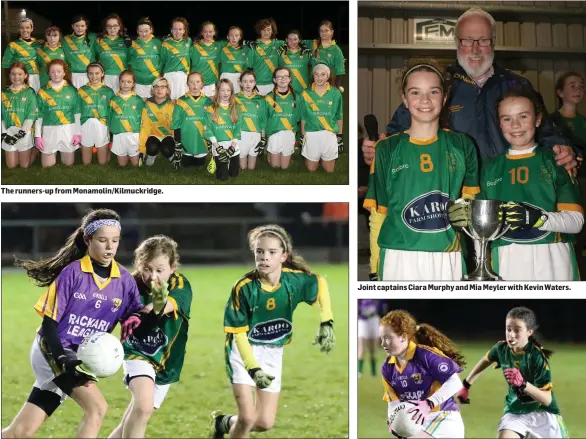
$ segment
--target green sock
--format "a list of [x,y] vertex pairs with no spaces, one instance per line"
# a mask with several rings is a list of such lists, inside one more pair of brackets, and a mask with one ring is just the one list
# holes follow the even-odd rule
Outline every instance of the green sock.
[[364,361],[363,359],[359,359],[358,362],[358,373],[361,374],[362,374],[363,370]]
[[371,368],[372,376],[376,376],[377,374],[377,365],[376,360],[374,356],[372,356],[371,359]]

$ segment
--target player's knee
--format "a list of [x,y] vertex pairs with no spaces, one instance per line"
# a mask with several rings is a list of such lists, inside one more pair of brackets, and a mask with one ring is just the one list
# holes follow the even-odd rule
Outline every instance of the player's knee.
[[250,430],[255,426],[256,420],[256,415],[255,413],[252,413],[248,414],[239,414],[238,417],[237,422],[240,426],[241,428],[249,431]]
[[103,400],[96,400],[92,401],[92,404],[88,406],[85,410],[85,415],[97,421],[101,422],[104,418],[108,409],[108,405],[104,398]]
[[261,432],[267,431],[273,428],[275,421],[274,419],[267,419],[259,418],[256,423],[255,428],[256,431]]
[[24,425],[20,424],[11,424],[10,426],[2,430],[1,438],[30,438],[34,436],[37,430],[29,424]]
[[157,155],[159,152],[161,143],[160,142],[157,138],[153,136],[149,136],[146,141],[145,144],[147,155],[152,155],[150,156]]
[[173,138],[169,137],[165,137],[161,142],[160,150],[162,155],[167,158],[169,158],[173,155],[175,147],[175,142]]
[[142,402],[138,404],[133,404],[132,412],[135,418],[135,419],[139,419],[143,421],[148,421],[154,412],[154,408],[152,403],[146,403]]

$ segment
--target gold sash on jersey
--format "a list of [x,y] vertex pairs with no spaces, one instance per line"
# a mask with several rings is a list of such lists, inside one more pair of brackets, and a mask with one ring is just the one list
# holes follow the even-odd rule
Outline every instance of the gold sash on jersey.
[[[1,95],[2,102],[4,105],[6,109],[8,109],[12,108],[12,105],[10,100],[7,95],[3,91]],[[10,115],[13,122],[15,126],[20,127],[18,128],[22,127],[22,123],[17,113],[11,111]]]
[[[230,130],[224,130],[230,139],[231,141],[234,137],[233,132]],[[226,124],[226,123],[218,113],[218,124],[222,125]]]
[[[267,95],[266,98],[267,102],[274,108],[276,113],[282,113],[283,111],[281,107],[276,103],[270,95]],[[293,131],[293,128],[287,118],[280,118],[281,121],[286,130]]]
[[[94,105],[94,103],[92,97],[85,91],[81,88],[79,90],[78,88],[78,93],[85,102],[89,105]],[[94,118],[98,119],[103,125],[106,125],[106,120],[105,118],[101,118],[97,109],[92,109],[92,112],[94,116]]]
[[[224,46],[223,51],[227,58],[231,61],[235,61],[235,58],[228,47],[229,46]],[[242,71],[243,71],[241,66],[237,64],[233,64],[234,67],[237,72],[242,73]]]
[[[110,105],[118,115],[123,115],[124,113],[122,109],[120,107],[115,101],[111,100]],[[133,130],[128,120],[120,119],[120,121],[124,128],[127,132],[133,132]]]
[[[208,52],[198,43],[195,43],[194,46],[201,56],[205,57],[209,56]],[[207,60],[207,62],[217,79],[219,76],[219,74],[216,66],[213,61],[214,60]]]
[[[71,38],[71,36],[69,36],[63,37],[69,46],[70,46],[71,50],[75,51],[79,49],[77,47],[76,45]],[[77,54],[77,56],[87,67],[90,63],[90,62],[86,56],[82,54]]]
[[[258,132],[258,131],[252,119],[248,117],[243,117],[243,119],[247,127],[249,132]],[[247,109],[243,102],[237,97],[236,96],[235,101],[235,102],[241,106],[242,113],[247,111]]]
[[[120,70],[121,72],[125,70],[125,68],[120,56],[114,53],[109,54],[116,64]],[[112,50],[108,44],[101,38],[98,40],[101,47],[106,51],[112,51]]]
[[[165,42],[162,43],[162,46],[167,48],[173,55],[179,55],[179,50],[169,43],[165,41]],[[189,72],[189,66],[187,62],[183,56],[182,56],[178,58],[179,60],[182,64],[185,69],[186,72]]]
[[[188,103],[183,100],[179,99],[176,103],[178,105],[185,111],[188,116],[192,117],[196,117],[196,115],[192,108],[190,107]],[[193,123],[197,128],[201,136],[203,137],[204,128],[203,124],[199,121],[193,121]]]
[[[40,89],[38,93],[38,96],[42,98],[50,107],[54,107],[58,105],[57,104],[56,101],[45,91],[46,90]],[[55,111],[55,114],[58,118],[62,125],[70,124],[73,123],[68,120],[63,112],[64,111]]]
[[[161,76],[160,74],[150,59],[143,59],[144,62],[147,67],[155,77],[157,77]],[[145,57],[146,53],[143,48],[138,45],[135,41],[132,41],[132,46],[136,51],[139,55],[144,55]]]
[[[317,106],[313,100],[306,91],[302,91],[302,96],[307,103],[309,104],[312,111],[319,111],[319,107]],[[335,132],[334,131],[326,119],[322,116],[318,116],[317,118],[322,125],[324,129],[325,129],[331,132]]]
[[42,58],[45,63],[45,64],[49,64],[51,61],[51,59],[40,47],[37,51],[38,55]]
[[[266,58],[264,60],[267,65],[271,71],[272,72],[276,71],[275,70],[275,67],[270,59]],[[263,57],[267,56],[266,52],[259,46],[257,46],[257,53],[262,57]]]
[[[31,56],[27,50],[13,41],[9,43],[9,46],[18,52],[22,57],[26,58]],[[38,74],[39,72],[37,65],[34,59],[31,59],[28,61],[32,69],[34,74]],[[34,39],[32,39],[31,43],[26,42],[24,43],[28,44],[32,44],[32,42],[37,41]],[[36,50],[31,47],[31,50]]]
[[[304,89],[307,88],[307,85],[301,74],[298,70],[299,69],[289,67],[289,69],[293,74]],[[292,64],[292,62],[286,54],[286,52],[285,51],[282,55],[282,59],[284,60],[285,64],[290,65]]]
[[[161,122],[156,115],[157,109],[158,108],[155,104],[151,102],[147,102],[146,105],[147,110],[147,114],[152,122],[154,128],[158,131],[157,135],[168,136],[172,134],[163,126]],[[169,105],[168,101],[165,105]]]

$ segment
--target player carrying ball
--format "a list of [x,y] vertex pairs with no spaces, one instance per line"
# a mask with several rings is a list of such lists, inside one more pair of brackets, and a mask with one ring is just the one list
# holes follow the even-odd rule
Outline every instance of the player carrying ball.
[[437,66],[427,63],[421,63],[407,68],[401,79],[402,100],[411,113],[411,125],[408,130],[377,142],[375,158],[371,166],[367,196],[363,206],[371,212],[371,280],[376,280],[377,276],[383,280],[460,280],[465,269],[460,234],[450,224],[446,210],[447,201],[461,197],[471,199],[479,192],[477,155],[474,144],[467,136],[440,128],[440,116],[444,113],[448,87]]
[[498,438],[569,438],[567,429],[560,414],[560,410],[552,390],[553,386],[549,359],[553,352],[542,347],[533,334],[538,328],[536,317],[533,311],[524,307],[515,307],[508,312],[506,318],[506,340],[498,342],[490,350],[473,368],[463,383],[465,388],[457,395],[462,403],[470,403],[469,394],[472,385],[482,372],[494,363],[503,370],[504,377],[509,386],[505,402],[504,413],[498,428]]
[[293,312],[299,303],[320,304],[320,329],[314,343],[321,345],[321,351],[327,353],[333,349],[335,342],[329,292],[325,281],[321,276],[311,273],[304,260],[294,252],[291,236],[279,225],[264,225],[251,230],[248,236],[249,246],[255,256],[256,270],[249,272],[235,284],[225,309],[224,324],[226,335],[226,365],[238,409],[238,415],[225,415],[220,411],[212,412],[211,430],[214,437],[219,438],[229,433],[231,438],[249,437],[250,431],[267,431],[274,425],[281,386],[283,347],[291,340],[293,327]]

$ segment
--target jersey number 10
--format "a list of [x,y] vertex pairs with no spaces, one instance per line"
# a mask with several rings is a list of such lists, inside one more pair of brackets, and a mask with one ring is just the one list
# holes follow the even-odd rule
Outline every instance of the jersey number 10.
[[518,168],[514,168],[509,171],[509,173],[511,176],[511,184],[517,184],[515,183],[525,184],[527,183],[529,176],[529,172],[528,167],[524,166],[522,166]]

